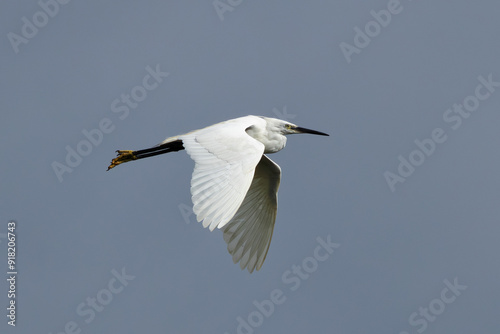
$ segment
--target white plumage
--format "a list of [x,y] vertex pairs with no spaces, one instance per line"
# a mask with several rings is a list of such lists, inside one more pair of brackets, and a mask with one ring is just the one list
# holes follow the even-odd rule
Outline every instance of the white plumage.
[[224,239],[235,264],[239,262],[242,269],[246,268],[250,273],[261,268],[269,248],[276,218],[277,208],[277,196],[281,175],[281,168],[263,153],[274,153],[285,147],[287,134],[298,133],[327,134],[299,127],[291,123],[277,119],[258,116],[247,116],[226,121],[181,135],[168,138],[155,147],[137,151],[118,151],[118,157],[113,160],[108,170],[124,162],[184,149],[195,162],[191,183],[193,210],[199,222],[212,231],[216,228],[222,229]]

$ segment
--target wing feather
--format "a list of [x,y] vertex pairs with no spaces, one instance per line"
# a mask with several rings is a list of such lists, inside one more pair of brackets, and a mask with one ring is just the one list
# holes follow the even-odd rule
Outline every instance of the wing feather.
[[281,168],[265,155],[263,155],[255,170],[255,174],[251,185],[240,207],[232,219],[223,228],[223,237],[228,246],[228,251],[232,255],[234,263],[240,262],[240,267],[243,269],[247,268],[250,273],[261,268],[267,254],[270,245],[276,217],[277,209],[277,196],[281,175]]
[[221,228],[231,220],[241,205],[252,182],[255,169],[264,152],[264,145],[246,133],[247,128],[260,122],[263,127],[266,123],[261,117],[247,116],[225,122],[219,123],[209,127],[179,136],[187,152],[195,162],[191,183],[191,190],[193,205],[193,210],[199,222],[203,221],[203,226],[208,227],[211,231],[217,227]]

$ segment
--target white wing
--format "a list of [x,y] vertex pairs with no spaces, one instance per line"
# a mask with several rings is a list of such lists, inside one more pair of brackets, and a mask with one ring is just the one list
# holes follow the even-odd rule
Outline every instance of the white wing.
[[195,162],[195,166],[191,182],[191,190],[193,205],[193,209],[198,221],[203,221],[203,227],[209,226],[211,231],[216,227],[221,228],[233,217],[243,201],[253,179],[255,168],[264,153],[264,145],[247,134],[245,130],[251,126],[262,122],[261,126],[265,126],[265,121],[261,118],[253,116],[247,116],[220,123],[184,135],[178,136],[187,152]]
[[251,185],[241,206],[231,221],[223,227],[223,237],[228,246],[228,251],[233,257],[233,263],[240,262],[241,269],[246,268],[251,274],[255,268],[260,269],[266,257],[270,244],[277,212],[277,194],[280,182],[281,172],[281,168],[264,154],[255,170],[255,174]]

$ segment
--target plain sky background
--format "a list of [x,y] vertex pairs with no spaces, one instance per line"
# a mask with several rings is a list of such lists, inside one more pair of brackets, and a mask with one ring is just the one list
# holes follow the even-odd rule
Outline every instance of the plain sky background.
[[[0,187],[0,266],[6,277],[7,245],[5,235],[9,219],[17,220],[18,291],[17,327],[7,326],[7,280],[0,280],[0,333],[60,333],[72,320],[83,333],[237,333],[238,318],[259,320],[254,302],[270,298],[271,290],[280,289],[286,300],[252,329],[256,333],[451,333],[497,333],[500,328],[499,201],[500,86],[455,130],[442,117],[449,109],[475,93],[479,75],[500,82],[499,1],[401,1],[398,13],[348,62],[339,45],[343,42],[354,45],[355,27],[376,29],[371,12],[388,8],[388,1],[245,1],[219,16],[211,1],[73,1],[61,6],[56,14],[15,52],[7,34],[22,35],[23,18],[44,20],[38,1],[4,1],[0,6],[1,58]],[[270,250],[261,271],[250,274],[232,263],[220,231],[208,232],[185,209],[191,206],[189,183],[194,164],[184,151],[128,164],[105,172],[117,149],[145,149],[170,136],[248,114],[284,118],[298,125],[330,133],[330,137],[299,135],[288,137],[288,148],[270,157],[282,167],[279,209]],[[397,173],[400,155],[407,159],[417,147],[414,141],[428,139],[435,128],[442,128],[447,139],[392,192],[383,175],[387,171]],[[65,163],[67,146],[74,149],[86,139],[82,131],[95,129],[103,119],[109,119],[113,128],[71,172],[63,174],[61,183],[53,169],[53,162]],[[112,102],[141,84],[148,69],[157,67],[170,75],[126,116],[111,109]],[[286,271],[314,255],[318,236],[341,245],[326,261],[320,262],[296,290],[282,277],[299,277]],[[118,294],[107,293],[114,269],[135,277]],[[84,304],[85,316],[77,314],[78,305],[96,297],[113,299],[90,320],[90,307]],[[448,305],[440,301],[445,282],[455,280],[465,287]],[[426,318],[418,313],[430,305],[438,315]]]

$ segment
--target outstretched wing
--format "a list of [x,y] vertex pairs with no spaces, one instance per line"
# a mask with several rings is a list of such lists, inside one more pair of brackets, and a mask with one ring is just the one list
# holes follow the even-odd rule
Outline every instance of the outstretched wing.
[[223,227],[223,237],[228,246],[228,251],[232,255],[234,263],[240,262],[241,269],[247,268],[250,273],[255,269],[259,270],[263,264],[265,259],[270,245],[276,217],[277,209],[277,194],[280,182],[281,175],[281,171],[280,167],[265,155],[263,155],[255,170],[255,174],[251,185],[239,209],[229,223]]
[[178,137],[182,142],[187,152],[195,162],[195,166],[191,182],[191,190],[193,205],[193,209],[198,221],[203,221],[203,227],[209,227],[211,231],[216,227],[221,228],[233,217],[243,201],[251,184],[256,166],[262,157],[264,150],[264,145],[247,134],[245,130],[258,122],[262,122],[261,126],[265,126],[265,121],[259,117],[247,116],[216,124],[212,126],[183,135]]

